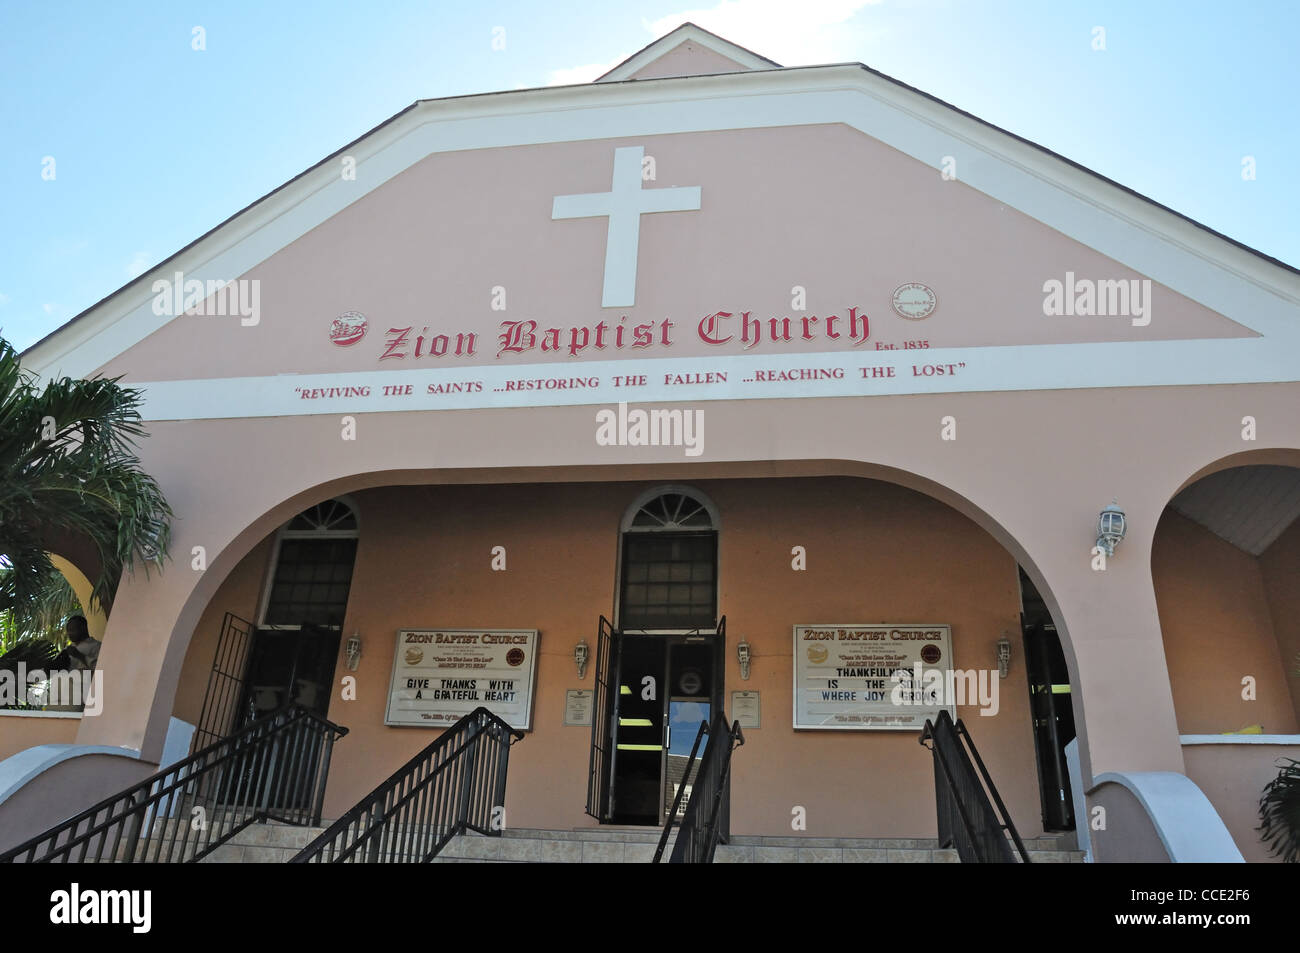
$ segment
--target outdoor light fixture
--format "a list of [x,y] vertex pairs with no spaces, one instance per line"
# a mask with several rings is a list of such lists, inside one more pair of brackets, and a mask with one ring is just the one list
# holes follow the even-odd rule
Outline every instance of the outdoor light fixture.
[[358,667],[361,653],[361,641],[359,632],[356,632],[347,639],[345,650],[348,669],[351,671],[356,671]]
[[577,667],[578,675],[579,679],[585,679],[585,670],[589,657],[589,648],[588,644],[584,638],[575,645],[573,657]]
[[751,648],[747,641],[743,640],[737,644],[737,653],[741,674],[743,680],[748,680],[750,676]]
[[996,646],[998,670],[1000,678],[1004,678],[1008,677],[1011,655],[1011,642],[1009,638],[1004,635],[997,641]]
[[1100,512],[1098,526],[1097,547],[1101,549],[1107,557],[1113,557],[1115,546],[1124,538],[1126,531],[1126,521],[1124,512],[1113,498],[1112,503]]

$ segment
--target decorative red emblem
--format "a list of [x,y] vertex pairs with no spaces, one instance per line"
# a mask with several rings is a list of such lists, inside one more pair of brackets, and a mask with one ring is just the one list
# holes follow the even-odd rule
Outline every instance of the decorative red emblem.
[[512,666],[518,666],[522,664],[525,658],[525,653],[520,648],[511,648],[507,654],[506,659],[507,663]]
[[335,318],[331,326],[329,333],[330,340],[337,346],[349,346],[360,341],[367,331],[368,323],[364,315],[355,311],[350,311],[342,314]]
[[927,645],[922,648],[920,655],[923,661],[928,664],[935,664],[941,659],[941,651],[937,646],[931,645]]

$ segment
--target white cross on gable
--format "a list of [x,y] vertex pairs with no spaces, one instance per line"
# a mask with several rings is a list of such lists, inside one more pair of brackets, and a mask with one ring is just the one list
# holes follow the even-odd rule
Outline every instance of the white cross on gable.
[[558,196],[554,198],[552,220],[608,216],[608,225],[602,307],[627,307],[635,304],[640,215],[657,212],[699,210],[701,206],[701,190],[700,186],[642,189],[643,147],[624,147],[615,149],[612,188],[610,192]]

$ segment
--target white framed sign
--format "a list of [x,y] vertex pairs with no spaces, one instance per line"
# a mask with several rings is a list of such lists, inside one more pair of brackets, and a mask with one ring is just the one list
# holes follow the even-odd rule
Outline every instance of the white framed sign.
[[934,719],[944,708],[956,719],[955,704],[932,691],[921,689],[932,680],[923,674],[935,669],[944,676],[942,684],[951,683],[952,655],[950,626],[942,624],[830,624],[822,625],[795,625],[793,632],[793,725],[795,729],[845,730],[922,730],[927,719]]
[[517,730],[530,730],[536,667],[538,630],[474,629],[399,629],[384,723],[391,726],[447,727],[478,707],[486,707]]

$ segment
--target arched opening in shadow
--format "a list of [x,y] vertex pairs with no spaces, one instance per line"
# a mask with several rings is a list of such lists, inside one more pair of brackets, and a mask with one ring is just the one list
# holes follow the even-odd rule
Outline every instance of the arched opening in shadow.
[[1300,451],[1265,451],[1224,457],[1195,474],[1172,496],[1157,525],[1152,545],[1151,568],[1173,700],[1187,775],[1211,802],[1247,862],[1274,859],[1258,834],[1260,793],[1277,776],[1279,759],[1300,756]]
[[1169,501],[1157,525],[1152,548],[1152,572],[1180,734],[1217,734],[1230,732],[1295,733],[1300,712],[1300,540],[1300,466],[1249,464],[1226,467],[1188,483]]
[[[532,628],[541,632],[538,691],[551,698],[583,684],[574,673],[573,647],[581,639],[593,640],[600,615],[618,619],[631,594],[643,614],[681,611],[728,618],[728,638],[718,662],[721,704],[731,711],[733,690],[757,693],[764,726],[788,729],[756,735],[737,778],[761,782],[767,799],[802,797],[828,819],[864,835],[933,836],[933,780],[924,750],[905,732],[788,731],[792,701],[791,641],[794,624],[951,624],[955,666],[990,677],[1000,693],[1000,711],[986,718],[971,704],[965,716],[1025,836],[1060,827],[1042,822],[1044,797],[1037,771],[1025,661],[1021,571],[1039,597],[1025,596],[1059,629],[1066,668],[1074,669],[1067,635],[1029,554],[976,505],[916,475],[854,462],[802,462],[786,472],[740,464],[695,471],[663,466],[534,475],[506,483],[441,473],[359,474],[303,492],[275,508],[280,525],[307,506],[349,492],[366,518],[342,632],[359,636],[358,701],[344,703],[335,677],[329,717],[354,731],[339,749],[326,809],[347,809],[350,797],[411,756],[428,733],[384,726],[384,703],[392,676],[399,628]],[[199,622],[181,656],[172,713],[191,722],[199,716],[224,613],[235,612],[255,626],[269,597],[278,531],[261,519],[209,564],[217,583],[194,610]],[[511,809],[516,824],[555,824],[554,811],[584,803],[588,758],[576,732],[539,708],[532,740],[512,762],[512,785],[546,793]],[[698,600],[688,587],[708,585],[705,579],[684,580],[685,602],[630,591],[632,565],[651,573],[696,572],[705,562],[692,553],[660,560],[652,552],[628,561],[625,547],[655,535],[647,507],[663,502],[674,485],[705,507],[658,507],[663,534],[715,532],[713,598]],[[736,821],[754,830],[763,824],[756,802],[737,805]],[[742,679],[735,646],[743,639],[754,649],[750,679]],[[1002,643],[1011,649],[1006,679],[998,669]],[[790,769],[770,778],[761,772],[786,760]],[[1073,676],[1052,672],[1048,684],[1069,685]],[[805,552],[807,570],[794,568],[796,546]],[[560,773],[552,757],[562,750],[568,768]],[[816,778],[815,790],[783,790]],[[586,823],[581,815],[563,818],[567,826]],[[1062,694],[1055,700],[1066,705],[1078,695]],[[534,763],[527,751],[549,752]]]

